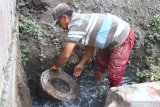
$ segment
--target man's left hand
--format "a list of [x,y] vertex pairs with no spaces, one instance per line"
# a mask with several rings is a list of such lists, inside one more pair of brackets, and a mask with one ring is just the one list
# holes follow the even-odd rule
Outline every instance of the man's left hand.
[[80,76],[83,69],[83,65],[77,64],[79,65],[76,65],[75,69],[74,67],[74,71],[73,75],[77,77]]

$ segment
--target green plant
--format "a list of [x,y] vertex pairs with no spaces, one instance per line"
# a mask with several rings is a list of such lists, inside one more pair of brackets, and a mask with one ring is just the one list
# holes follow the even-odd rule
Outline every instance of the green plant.
[[21,61],[22,59],[22,64],[25,65],[27,64],[28,60],[28,52],[25,45],[21,43],[20,46],[20,47],[22,54]]
[[141,72],[138,68],[136,75],[138,76],[137,81],[140,82],[146,82],[159,81],[160,79],[160,66],[153,65],[152,64],[150,68],[152,69],[148,70],[141,70]]
[[159,35],[160,33],[160,16],[158,15],[154,16],[154,17],[150,24],[152,30],[158,33]]
[[153,30],[153,34],[152,34],[155,40],[160,40],[160,16],[158,15],[154,16],[154,17],[150,24],[151,30]]
[[27,19],[20,19],[19,22],[19,31],[21,35],[28,34],[29,35],[33,35],[35,39],[39,39],[42,35],[43,31],[39,25],[35,22]]
[[157,57],[151,56],[150,56],[146,58],[146,64],[150,65],[149,66],[149,69],[147,70],[144,69],[140,70],[138,68],[136,75],[138,76],[137,80],[139,81],[137,82],[145,82],[156,81],[160,80],[160,56],[155,56]]
[[0,101],[0,107],[3,107],[3,105]]
[[145,39],[145,43],[148,49],[149,48],[153,48],[155,43],[156,43],[157,39],[159,42],[160,38],[160,16],[158,15],[154,16],[154,17],[151,21],[150,23],[150,27],[153,32],[154,33],[152,33],[147,37]]
[[45,60],[44,59],[46,58],[46,55],[41,51],[39,55],[40,60],[41,62]]
[[132,21],[133,18],[130,16],[128,16],[127,21]]
[[70,66],[69,64],[65,64],[61,66],[61,69],[64,70],[67,68],[71,67]]
[[140,70],[138,69],[136,74],[138,77],[138,82],[145,82],[152,81],[156,81],[160,80],[160,56],[157,55],[157,53],[158,47],[157,49],[156,45],[160,39],[160,15],[159,17],[158,15],[154,17],[150,24],[150,27],[153,32],[147,37],[145,39],[145,45],[147,49],[145,50],[149,50],[151,54],[150,53],[147,57],[146,55],[146,63],[149,67],[149,69],[147,70],[144,69]]

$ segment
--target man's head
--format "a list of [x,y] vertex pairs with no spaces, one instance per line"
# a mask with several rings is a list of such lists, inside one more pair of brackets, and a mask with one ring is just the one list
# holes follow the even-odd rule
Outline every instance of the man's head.
[[68,5],[64,3],[61,3],[55,7],[52,12],[53,19],[55,20],[54,25],[59,24],[59,26],[66,30],[68,29],[68,25],[71,19],[71,18],[73,11]]

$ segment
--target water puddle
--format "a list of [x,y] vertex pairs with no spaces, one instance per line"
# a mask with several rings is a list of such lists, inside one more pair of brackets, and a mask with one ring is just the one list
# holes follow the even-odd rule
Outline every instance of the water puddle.
[[[106,78],[103,79],[102,82],[98,83],[97,82],[95,78],[95,74],[93,70],[85,70],[81,76],[81,77],[75,79],[79,87],[80,94],[78,99],[73,101],[61,102],[63,101],[58,102],[48,101],[41,99],[34,95],[32,97],[32,107],[101,107],[105,104],[104,103],[106,97],[106,93],[109,88],[108,83],[109,85],[108,79]],[[134,82],[135,82],[135,78],[136,72],[135,68],[131,66],[127,68],[125,75],[123,79],[124,84],[130,84]],[[58,83],[56,82],[58,81],[53,81],[54,84]]]

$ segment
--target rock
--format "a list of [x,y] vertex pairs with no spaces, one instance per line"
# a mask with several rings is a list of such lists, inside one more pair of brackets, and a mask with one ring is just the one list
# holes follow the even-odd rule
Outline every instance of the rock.
[[160,83],[159,81],[157,82],[143,83],[139,84],[129,85],[117,87],[114,87],[112,88],[108,91],[106,101],[104,107],[159,107],[160,103]]

